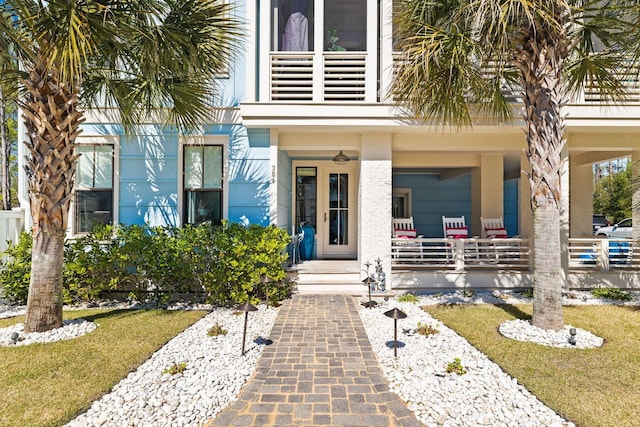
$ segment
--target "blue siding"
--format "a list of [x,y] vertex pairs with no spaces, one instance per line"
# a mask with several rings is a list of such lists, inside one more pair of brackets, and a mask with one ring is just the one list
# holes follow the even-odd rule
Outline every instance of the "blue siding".
[[167,225],[176,226],[180,225],[180,218],[177,205],[178,147],[178,134],[160,126],[146,125],[141,127],[137,136],[129,139],[122,138],[120,149],[120,191],[119,195],[120,207],[119,223],[132,224]]
[[504,223],[509,236],[519,235],[519,179],[513,179],[504,182]]
[[246,222],[266,225],[270,224],[269,209],[270,162],[269,139],[269,130],[247,130],[241,127],[237,127],[232,130],[229,151],[229,168],[228,172],[229,184],[229,211],[228,220],[235,222]]
[[[471,212],[471,183],[469,175],[449,180],[441,181],[438,175],[426,174],[411,174],[393,173],[393,188],[412,187],[412,213],[417,231],[426,237],[443,237],[442,222],[442,216],[465,216],[466,222],[470,224]],[[472,229],[469,234],[474,234]]]
[[292,208],[292,166],[291,159],[286,151],[278,151],[278,166],[277,189],[277,199],[278,225],[285,228],[289,233],[293,233]]

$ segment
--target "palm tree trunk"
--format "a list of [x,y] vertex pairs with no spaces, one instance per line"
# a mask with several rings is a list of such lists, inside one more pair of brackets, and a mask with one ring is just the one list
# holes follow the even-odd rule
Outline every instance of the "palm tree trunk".
[[62,290],[62,279],[64,234],[52,235],[41,231],[34,232],[33,239],[32,258],[31,281],[28,294],[27,313],[25,320],[25,332],[40,332],[62,327],[62,307],[63,303]]
[[34,66],[28,78],[22,82],[29,93],[24,110],[26,127],[29,133],[29,140],[26,144],[31,156],[26,165],[29,184],[30,209],[33,220],[33,246],[30,284],[25,322],[25,332],[50,330],[62,325],[62,273],[64,249],[64,238],[68,223],[69,206],[72,195],[77,157],[74,153],[75,139],[80,132],[79,127],[84,115],[78,108],[77,90],[59,82],[55,68],[47,67],[43,61],[40,66]]
[[546,205],[538,207],[533,210],[533,227],[534,231],[533,248],[533,265],[534,295],[532,324],[543,329],[558,330],[562,329],[564,325],[562,310],[562,282],[560,257],[561,249],[559,227],[559,208],[550,203]]
[[562,150],[565,144],[564,135],[565,123],[560,111],[563,94],[561,71],[564,58],[562,34],[553,29],[534,28],[523,39],[523,46],[516,56],[515,63],[520,72],[524,91],[527,154],[531,169],[529,176],[534,227],[533,244],[533,264],[534,306],[532,324],[544,329],[559,330],[563,328],[561,257],[559,212],[561,197]]

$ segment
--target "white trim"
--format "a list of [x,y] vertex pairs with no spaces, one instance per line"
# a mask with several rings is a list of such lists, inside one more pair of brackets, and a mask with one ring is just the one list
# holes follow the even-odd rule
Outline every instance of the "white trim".
[[[258,52],[258,73],[257,78],[259,82],[259,102],[270,102],[270,87],[271,75],[270,54],[272,33],[271,28],[272,23],[271,14],[272,10],[270,1],[262,0],[259,4],[260,21],[259,32],[260,48]],[[255,84],[257,80],[253,79],[249,84]],[[247,61],[247,67],[250,65]]]
[[244,88],[245,92],[245,99],[249,101],[256,101],[256,73],[258,65],[256,55],[257,49],[256,36],[256,31],[259,26],[255,19],[258,15],[255,1],[249,1],[245,3],[246,8],[245,27],[245,32],[246,36],[245,41],[245,84]]
[[[404,209],[405,209],[406,218],[412,217],[412,188],[408,187],[392,187],[392,197],[404,197],[405,199]],[[392,205],[392,210],[394,209]],[[393,211],[392,212],[393,217]]]
[[378,63],[378,0],[366,0],[366,7],[366,51],[367,53],[365,71],[365,100],[372,103],[377,101]]
[[[113,215],[112,224],[116,227],[119,223],[120,184],[120,135],[81,135],[76,138],[75,145],[113,145],[113,172],[112,180],[113,202]],[[71,201],[69,208],[67,230],[67,235],[72,236],[81,235],[87,233],[75,233],[75,194],[76,184],[74,180],[74,196]]]
[[223,210],[222,215],[223,219],[228,219],[229,179],[228,175],[229,171],[229,135],[179,135],[178,154],[178,163],[177,198],[179,222],[180,227],[184,226],[183,208],[184,178],[184,145],[218,145],[223,147],[223,180],[222,184],[223,202]]

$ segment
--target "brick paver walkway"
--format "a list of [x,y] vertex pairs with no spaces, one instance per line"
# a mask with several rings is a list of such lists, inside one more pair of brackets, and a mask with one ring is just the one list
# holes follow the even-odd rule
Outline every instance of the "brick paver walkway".
[[205,426],[294,426],[423,426],[394,393],[390,392],[375,357],[358,314],[354,299],[348,296],[336,295],[297,295],[283,303],[269,338],[273,343],[265,348],[254,375],[244,387],[237,401],[231,404]]

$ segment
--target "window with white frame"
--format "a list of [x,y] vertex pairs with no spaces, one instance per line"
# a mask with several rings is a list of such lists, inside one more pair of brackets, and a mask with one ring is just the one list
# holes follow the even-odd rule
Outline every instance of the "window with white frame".
[[74,196],[74,233],[82,233],[91,232],[95,226],[113,224],[114,218],[114,144],[78,144],[75,148],[75,153],[80,154],[76,168],[76,178]]
[[183,189],[183,213],[184,223],[196,225],[206,222],[210,222],[214,224],[220,224],[223,217],[223,145],[183,145],[184,172]]
[[394,188],[392,195],[392,213],[394,218],[408,218],[412,216],[411,207],[411,188]]

